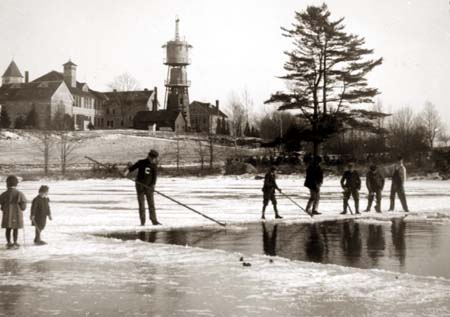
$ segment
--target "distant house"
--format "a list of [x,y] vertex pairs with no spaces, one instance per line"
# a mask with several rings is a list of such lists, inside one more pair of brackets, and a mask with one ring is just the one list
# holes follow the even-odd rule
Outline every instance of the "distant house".
[[146,130],[151,129],[162,131],[185,132],[186,130],[187,124],[185,119],[181,112],[177,111],[165,110],[160,110],[158,111],[142,111],[137,113],[134,119],[134,128],[138,129],[142,129]]
[[189,107],[190,114],[191,126],[192,131],[196,132],[200,132],[216,134],[221,134],[225,129],[225,125],[228,125],[228,119],[227,115],[222,112],[219,108],[219,102],[217,99],[215,105],[207,103],[196,101],[192,102]]
[[32,83],[12,84],[8,84],[0,86],[0,104],[8,113],[12,127],[15,127],[15,123],[20,116],[24,121],[30,111],[34,108],[37,111],[39,127],[43,128],[52,116],[58,111],[63,111],[67,113],[73,101],[69,90],[65,84],[60,82],[41,83],[37,82]]
[[102,114],[105,119],[105,124],[104,128],[130,128],[134,127],[134,118],[138,112],[147,111],[160,108],[157,98],[157,88],[155,87],[153,91],[145,89],[140,91],[115,91],[103,93],[102,94],[105,98],[103,105]]
[[[86,83],[78,82],[76,78],[76,71],[77,65],[70,60],[62,66],[65,68],[63,73],[55,71],[52,71],[34,80],[33,83],[39,83],[42,85],[56,83],[65,84],[70,94],[61,95],[61,101],[58,110],[70,115],[73,117],[76,129],[86,129],[89,123],[93,123],[96,116],[96,111],[95,104],[98,103],[97,99],[98,97],[96,93],[90,89]],[[51,115],[55,115],[53,111]]]

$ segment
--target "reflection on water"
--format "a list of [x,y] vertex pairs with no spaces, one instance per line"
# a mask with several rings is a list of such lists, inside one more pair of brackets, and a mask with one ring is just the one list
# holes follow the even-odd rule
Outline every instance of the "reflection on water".
[[450,261],[450,255],[448,251],[450,246],[450,224],[416,223],[407,223],[400,219],[394,219],[391,223],[375,224],[359,223],[351,220],[343,221],[337,221],[309,224],[296,224],[292,225],[263,223],[248,225],[248,230],[234,232],[234,231],[203,229],[186,229],[163,232],[115,233],[107,236],[125,240],[138,239],[149,242],[182,245],[238,252],[248,255],[262,253],[271,256],[279,256],[294,260],[328,263],[361,268],[375,268],[421,275],[439,276],[450,278],[450,269],[447,265]]

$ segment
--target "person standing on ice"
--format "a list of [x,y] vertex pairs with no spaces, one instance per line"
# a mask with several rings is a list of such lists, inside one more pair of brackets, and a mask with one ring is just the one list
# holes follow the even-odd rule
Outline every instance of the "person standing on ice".
[[[320,197],[320,189],[323,182],[323,172],[320,165],[321,160],[321,156],[316,156],[312,159],[307,160],[309,166],[307,167],[305,180],[304,186],[310,190],[310,197],[306,208],[306,212],[312,215],[317,215],[322,214],[316,209],[318,209]],[[311,206],[312,208],[312,212],[310,212]]]
[[[8,176],[6,180],[7,190],[0,195],[0,205],[3,212],[2,223],[2,228],[6,229],[6,233],[7,247],[9,249],[13,248],[17,248],[20,246],[17,241],[18,241],[18,230],[23,228],[24,223],[23,220],[23,212],[26,208],[26,201],[25,195],[16,188],[19,182],[16,176],[12,175]],[[11,241],[11,231],[13,234],[13,244]]]
[[341,185],[344,190],[343,211],[341,214],[347,214],[348,202],[351,195],[353,199],[355,206],[355,213],[360,215],[359,208],[359,191],[361,188],[361,182],[360,177],[358,171],[354,170],[354,166],[353,163],[348,163],[348,169],[344,173],[340,181]]
[[271,201],[274,209],[276,219],[282,219],[278,212],[277,205],[277,201],[275,195],[275,190],[281,191],[276,182],[276,168],[272,166],[265,176],[264,183],[262,190],[263,192],[263,203],[262,214],[261,219],[265,219],[265,211],[268,204],[269,200]]
[[45,241],[41,240],[41,234],[45,227],[47,218],[47,216],[49,220],[52,220],[48,195],[49,187],[43,184],[39,189],[39,194],[33,199],[31,208],[30,217],[32,225],[35,226],[35,236],[34,243],[37,245],[43,245],[47,244]]
[[395,205],[395,200],[397,194],[402,204],[402,207],[405,212],[409,212],[404,188],[404,184],[406,180],[406,169],[403,163],[403,157],[399,156],[396,164],[394,167],[394,171],[392,177],[391,189],[390,196],[390,206],[389,211],[394,211]]
[[138,168],[138,172],[136,178],[136,187],[141,225],[144,226],[146,221],[145,210],[145,198],[147,201],[150,219],[153,225],[161,225],[157,219],[154,201],[154,191],[157,179],[157,159],[159,155],[157,151],[152,149],[148,154],[147,158],[139,161],[134,164],[128,162],[128,167],[123,171],[124,177]]
[[366,175],[366,184],[368,191],[368,205],[365,211],[368,212],[370,211],[374,198],[376,199],[376,203],[375,208],[376,212],[381,213],[381,205],[382,191],[384,187],[385,181],[384,177],[379,170],[377,166],[375,164],[371,165],[367,174]]

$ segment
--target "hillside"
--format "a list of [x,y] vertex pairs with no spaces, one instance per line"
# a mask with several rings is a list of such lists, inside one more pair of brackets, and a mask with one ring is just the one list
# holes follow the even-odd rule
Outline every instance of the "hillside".
[[[79,131],[71,132],[71,137],[76,138],[78,141],[69,161],[69,168],[78,167],[86,167],[90,164],[85,158],[85,154],[103,162],[122,164],[145,157],[148,151],[153,148],[160,152],[160,161],[162,165],[175,165],[177,160],[177,141],[180,152],[179,156],[181,165],[199,164],[202,152],[207,165],[209,162],[209,148],[207,142],[202,142],[201,148],[199,136],[181,136],[178,141],[174,135],[163,135],[158,137],[150,136],[147,131],[135,130],[97,130],[95,131]],[[39,138],[39,132],[20,130],[2,130],[0,134],[0,165],[8,167],[17,166],[36,168],[43,166],[42,143]],[[250,154],[253,150],[225,146],[215,144],[214,149],[214,163],[221,163],[229,156],[233,155],[237,152]],[[50,164],[55,167],[60,163],[58,143],[52,147],[50,158]]]

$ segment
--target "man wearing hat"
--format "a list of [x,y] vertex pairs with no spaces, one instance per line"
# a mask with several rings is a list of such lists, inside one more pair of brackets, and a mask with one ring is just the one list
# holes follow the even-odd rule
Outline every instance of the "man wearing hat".
[[341,214],[347,214],[348,202],[351,195],[354,201],[355,207],[355,213],[359,215],[359,191],[361,188],[361,182],[360,177],[358,171],[354,170],[354,166],[353,163],[349,163],[348,168],[344,173],[341,179],[341,185],[344,190],[344,194],[343,211]]
[[368,191],[368,205],[365,211],[368,212],[370,211],[374,198],[376,199],[376,203],[375,208],[376,212],[381,213],[381,204],[382,192],[385,182],[384,176],[381,173],[375,164],[372,164],[366,176],[366,184]]
[[275,190],[281,191],[276,182],[276,168],[272,166],[265,176],[264,183],[262,190],[263,192],[263,206],[261,219],[265,220],[265,211],[270,199],[272,203],[274,210],[276,219],[280,219],[283,218],[279,215],[277,207],[277,203],[275,195]]
[[128,163],[128,167],[124,171],[124,176],[125,176],[137,169],[138,171],[136,178],[136,187],[141,225],[144,226],[146,221],[145,210],[145,198],[147,201],[150,218],[153,225],[160,225],[157,219],[154,201],[154,190],[157,178],[157,159],[159,155],[157,151],[152,149],[148,154],[147,158],[136,162],[135,164]]

